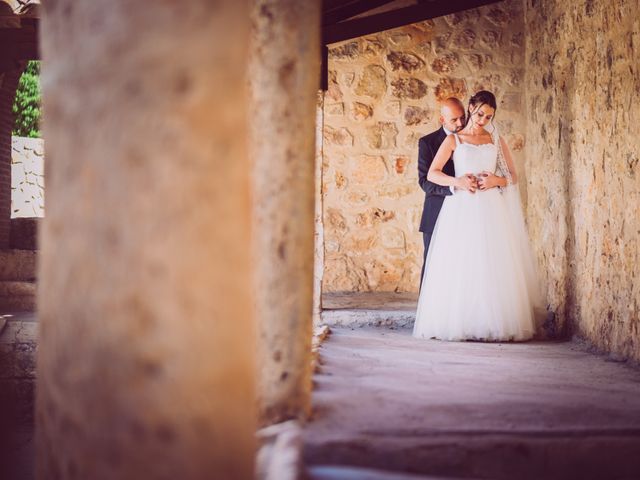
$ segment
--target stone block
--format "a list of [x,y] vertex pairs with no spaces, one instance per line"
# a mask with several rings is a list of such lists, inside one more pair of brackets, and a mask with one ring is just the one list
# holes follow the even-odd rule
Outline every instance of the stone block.
[[491,49],[495,49],[499,47],[501,42],[501,37],[500,33],[494,30],[485,30],[482,35],[482,41],[487,47]]
[[393,199],[397,200],[404,197],[416,192],[422,192],[416,182],[415,184],[407,185],[402,184],[400,185],[386,185],[375,190],[378,197]]
[[381,53],[384,49],[382,42],[377,39],[366,38],[362,40],[362,55],[365,57],[374,57]]
[[386,57],[389,64],[390,64],[393,71],[398,71],[398,70],[410,73],[425,67],[425,62],[419,57],[413,53],[397,51],[391,51]]
[[509,23],[512,19],[512,14],[502,8],[498,7],[495,7],[490,9],[486,16],[489,20],[497,26],[501,27]]
[[339,79],[340,83],[341,84],[348,87],[352,85],[355,77],[355,73],[351,71],[347,72],[341,72],[340,75]]
[[402,32],[400,33],[394,33],[389,36],[388,40],[391,45],[396,46],[401,46],[408,45],[412,42],[413,38],[411,34]]
[[348,256],[339,254],[330,254],[325,257],[325,264],[323,280],[323,292],[340,291],[368,291],[368,287],[366,279],[366,274],[363,268],[357,266],[352,258]]
[[329,58],[332,60],[342,61],[347,60],[351,60],[357,58],[360,52],[359,47],[358,41],[350,41],[334,47],[329,50]]
[[428,109],[423,108],[416,106],[409,106],[405,109],[404,116],[404,121],[405,125],[417,125],[428,122],[430,118],[430,113]]
[[435,96],[438,101],[442,101],[450,97],[455,97],[459,99],[463,99],[466,97],[467,93],[466,85],[463,79],[446,77],[441,79],[435,89]]
[[345,175],[341,172],[336,172],[335,175],[335,184],[338,189],[344,189],[347,185],[348,181]]
[[343,98],[343,93],[337,81],[337,75],[335,70],[330,70],[328,74],[328,87],[325,98],[333,102],[340,102]]
[[400,114],[401,108],[401,102],[397,100],[391,100],[384,104],[384,112],[389,116],[395,117],[396,116]]
[[396,291],[396,288],[402,277],[403,269],[400,263],[381,259],[376,259],[368,262],[364,266],[368,283],[369,289],[380,291]]
[[396,146],[396,138],[398,133],[398,129],[394,122],[378,122],[377,123],[367,128],[366,133],[366,141],[370,148],[375,149],[389,149]]
[[326,113],[330,115],[340,116],[344,115],[344,103],[340,102],[341,103],[335,103],[327,105],[326,109]]
[[508,112],[517,112],[521,111],[523,105],[522,96],[520,93],[506,93],[499,99],[499,108],[504,110]]
[[455,53],[448,53],[438,57],[431,63],[431,67],[434,72],[438,74],[445,74],[453,72],[457,68],[459,64],[459,56]]
[[353,170],[352,176],[354,183],[365,184],[375,184],[380,182],[386,178],[387,174],[387,167],[383,157],[374,155],[365,155],[358,156],[357,162]]
[[369,195],[365,191],[357,190],[350,190],[344,197],[347,204],[351,206],[360,206],[365,204],[369,202]]
[[385,223],[395,218],[395,212],[386,210],[376,207],[374,207],[364,212],[357,214],[356,219],[356,223],[359,227],[366,228],[378,225],[382,223]]
[[350,255],[354,255],[371,254],[376,245],[377,240],[377,236],[371,231],[362,230],[358,229],[345,236],[342,244],[345,252],[349,252]]
[[411,77],[413,78],[403,78],[395,80],[391,82],[392,90],[392,95],[399,98],[420,99],[424,97],[427,93],[427,87],[425,83],[419,79]]
[[472,49],[475,45],[476,40],[477,36],[473,30],[469,29],[464,29],[456,38],[456,42],[459,47],[463,49],[468,49],[466,50]]
[[353,102],[351,110],[351,118],[357,121],[361,121],[370,118],[373,114],[373,108],[369,105],[364,103],[358,102]]
[[381,97],[385,92],[387,87],[386,78],[386,72],[383,67],[376,65],[368,65],[364,70],[355,89],[356,94],[377,99]]
[[329,208],[326,213],[325,220],[326,224],[331,228],[338,231],[346,231],[347,227],[346,225],[346,221],[344,217],[337,209]]
[[387,226],[380,230],[380,238],[382,246],[388,249],[405,249],[406,245],[405,234],[401,229],[394,227]]
[[323,134],[324,140],[327,144],[331,145],[340,146],[349,146],[353,145],[353,136],[349,130],[345,127],[335,128],[325,125]]
[[397,174],[401,175],[405,173],[407,164],[409,163],[409,159],[406,157],[396,157],[394,161],[394,168]]

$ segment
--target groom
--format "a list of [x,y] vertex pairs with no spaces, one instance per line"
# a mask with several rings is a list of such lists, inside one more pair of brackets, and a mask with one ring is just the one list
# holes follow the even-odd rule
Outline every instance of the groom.
[[[459,132],[465,125],[465,111],[462,103],[458,98],[451,97],[442,102],[439,120],[442,127],[435,131],[419,139],[419,155],[418,162],[419,184],[425,194],[424,206],[420,224],[420,230],[423,234],[424,250],[422,271],[420,279],[421,283],[424,273],[426,257],[436,221],[446,196],[453,194],[453,187],[441,186],[427,180],[428,171],[440,146],[448,135]],[[453,161],[451,157],[443,167],[444,174],[455,176]],[[478,186],[474,183],[468,188],[471,192]],[[476,178],[471,176],[474,182]]]

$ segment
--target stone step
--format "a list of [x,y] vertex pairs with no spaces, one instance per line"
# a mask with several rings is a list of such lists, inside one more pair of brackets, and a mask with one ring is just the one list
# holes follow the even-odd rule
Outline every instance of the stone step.
[[322,323],[330,327],[346,327],[350,328],[369,327],[406,328],[411,328],[415,320],[415,310],[395,310],[373,309],[360,309],[323,310],[321,314]]
[[327,465],[446,477],[506,479],[631,479],[640,477],[640,370],[604,357],[590,354],[584,345],[573,342],[445,342],[414,339],[407,329],[361,328],[332,328],[332,332],[320,349],[321,370],[314,375],[313,414],[304,431],[304,464],[309,467]]
[[417,306],[418,298],[417,292],[327,292],[322,294],[322,305],[323,309],[332,310],[350,309],[381,310],[400,310],[415,311]]
[[[526,435],[518,434],[512,435],[501,432],[490,434],[476,432],[440,434],[415,437],[409,434],[405,437],[380,435],[373,437],[366,435],[354,438],[344,438],[316,443],[308,440],[305,445],[305,464],[311,465],[311,472],[320,465],[340,465],[344,467],[378,469],[388,472],[408,473],[433,476],[428,478],[444,478],[539,479],[598,479],[607,478],[628,479],[637,478],[640,471],[640,431],[608,431],[589,432],[573,431]],[[367,477],[314,475],[310,478],[326,479],[337,478],[387,478],[392,479],[397,477],[368,476]]]
[[0,313],[15,312],[33,312],[36,308],[36,283],[33,281],[0,281]]
[[35,281],[36,277],[36,264],[37,252],[33,250],[17,250],[0,250],[0,281]]
[[[307,473],[307,477],[311,480],[403,480],[462,480],[451,477],[433,476],[427,476],[415,474],[409,474],[366,468],[338,466],[334,465],[319,465],[308,468]],[[467,476],[466,480],[473,480]]]

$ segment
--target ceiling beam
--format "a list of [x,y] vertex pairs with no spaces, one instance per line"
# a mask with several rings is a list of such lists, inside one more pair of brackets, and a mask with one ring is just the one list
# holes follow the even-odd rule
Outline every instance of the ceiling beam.
[[320,82],[320,89],[324,91],[328,91],[328,47],[325,45],[321,45],[321,59]]
[[392,2],[396,0],[357,0],[343,3],[342,5],[331,9],[323,13],[322,18],[323,26],[331,25],[361,14],[379,7]]
[[450,0],[426,3],[414,6],[402,8],[373,15],[324,26],[322,30],[323,43],[325,45],[379,32],[426,20],[443,16],[493,3],[497,3],[504,0]]
[[36,31],[32,29],[12,28],[0,28],[0,43],[4,46],[10,45],[14,43],[21,43],[26,42],[33,41],[37,43],[37,35]]
[[38,36],[39,36],[39,23],[31,21],[26,22],[22,19],[23,24],[22,28],[0,28],[0,55],[3,59],[3,64],[6,65],[16,61],[29,60],[40,60]]
[[358,0],[322,0],[322,12],[323,14],[329,11],[340,8],[346,4]]

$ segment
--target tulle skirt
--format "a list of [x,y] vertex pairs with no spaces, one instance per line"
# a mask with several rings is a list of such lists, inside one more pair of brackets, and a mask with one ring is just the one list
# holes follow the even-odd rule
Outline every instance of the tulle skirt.
[[541,299],[540,288],[523,216],[517,186],[510,186],[502,192],[496,188],[474,194],[460,192],[445,199],[429,247],[413,333],[415,337],[448,340],[476,339],[489,341],[528,340],[534,335],[537,325],[544,319],[544,307]]

